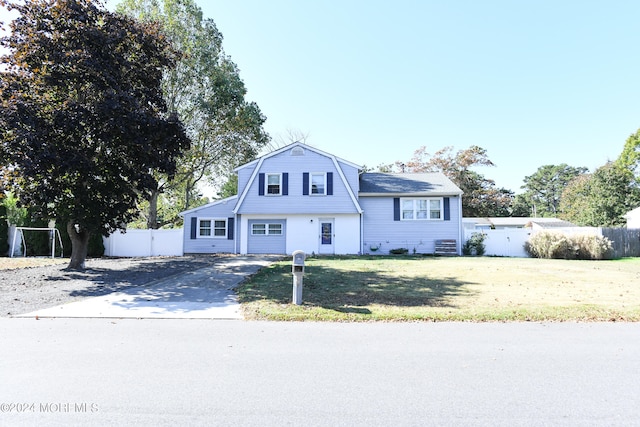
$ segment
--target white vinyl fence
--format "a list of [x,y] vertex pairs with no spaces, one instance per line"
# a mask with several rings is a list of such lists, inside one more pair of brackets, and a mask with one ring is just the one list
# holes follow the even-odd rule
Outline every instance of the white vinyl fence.
[[123,257],[175,256],[183,256],[183,229],[172,229],[170,230],[129,230],[125,233],[118,231],[103,240],[106,256]]
[[[465,238],[465,242],[470,238],[473,233],[478,232],[485,234],[487,236],[484,242],[486,250],[485,255],[492,256],[519,257],[529,257],[524,248],[524,244],[529,240],[530,236],[538,232],[547,231],[561,233],[568,235],[578,234],[605,235],[603,231],[610,230],[597,227],[567,227],[549,229],[513,228],[481,230],[469,229],[464,229]],[[620,255],[617,251],[614,256],[636,256],[629,252],[625,252]],[[616,249],[616,239],[606,235],[614,241],[614,249]]]
[[529,257],[524,249],[524,245],[532,233],[531,229],[501,229],[479,230],[465,229],[465,241],[469,239],[473,233],[478,232],[485,234],[487,236],[484,242],[486,251],[484,255],[493,256],[520,257]]

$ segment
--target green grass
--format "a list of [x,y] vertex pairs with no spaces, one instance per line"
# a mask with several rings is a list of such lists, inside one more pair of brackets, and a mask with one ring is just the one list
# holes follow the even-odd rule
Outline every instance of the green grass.
[[337,321],[640,321],[640,258],[611,261],[577,261],[482,257],[363,257],[330,257],[308,258],[304,278],[303,305],[292,305],[292,278],[290,261],[282,261],[262,270],[237,290],[247,319]]

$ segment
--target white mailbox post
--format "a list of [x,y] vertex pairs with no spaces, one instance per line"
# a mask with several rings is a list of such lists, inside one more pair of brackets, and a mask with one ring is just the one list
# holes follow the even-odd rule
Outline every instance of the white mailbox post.
[[302,304],[303,278],[305,266],[305,260],[306,256],[304,251],[298,250],[293,252],[292,266],[293,280],[293,293],[292,300],[293,304],[300,305]]

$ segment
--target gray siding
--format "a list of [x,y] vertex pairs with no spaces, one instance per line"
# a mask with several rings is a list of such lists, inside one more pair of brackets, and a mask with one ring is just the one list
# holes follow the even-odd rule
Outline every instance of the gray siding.
[[[248,220],[248,253],[253,254],[286,254],[286,220],[282,219],[260,219],[258,220]],[[282,235],[252,235],[252,225],[257,223],[260,224],[280,224],[282,227]]]
[[[261,166],[260,173],[288,173],[288,195],[274,196],[259,196],[259,178],[254,179],[238,213],[245,214],[313,214],[317,215],[339,213],[358,213],[357,209],[352,200],[342,179],[331,158],[314,152],[310,150],[305,150],[305,156],[291,156],[289,149],[272,157],[266,158]],[[303,195],[303,175],[305,173],[333,173],[333,195]],[[357,183],[357,169],[343,164],[343,170],[353,181]]]
[[191,231],[192,218],[198,219],[203,218],[218,218],[227,220],[234,217],[232,210],[237,199],[234,198],[226,202],[206,206],[201,209],[188,213],[184,215],[184,253],[235,253],[235,248],[236,228],[234,223],[234,239],[194,236],[197,238],[193,238]]
[[[450,196],[450,221],[394,221],[394,208],[393,197],[360,197],[360,203],[364,211],[363,220],[363,245],[364,253],[387,254],[389,250],[399,248],[407,248],[411,254],[414,250],[418,253],[433,253],[435,249],[435,241],[441,239],[451,239],[460,240],[459,231],[459,197]],[[374,252],[370,248],[380,246],[379,250]]]

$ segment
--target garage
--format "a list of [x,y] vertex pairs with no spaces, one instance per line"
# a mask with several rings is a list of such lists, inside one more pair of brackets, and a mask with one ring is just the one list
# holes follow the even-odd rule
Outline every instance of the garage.
[[248,253],[253,254],[286,254],[286,219],[260,219],[258,220],[248,220]]

